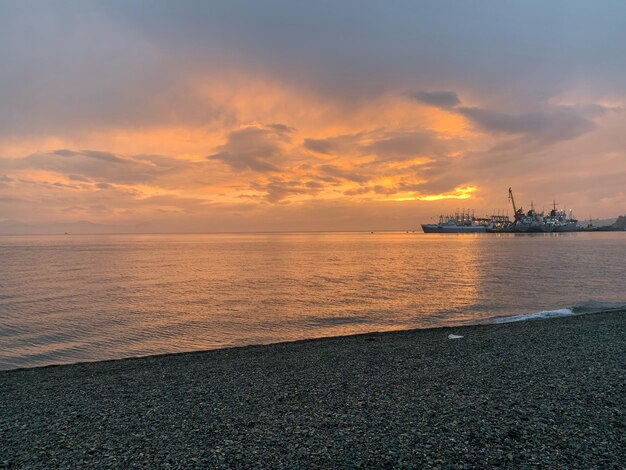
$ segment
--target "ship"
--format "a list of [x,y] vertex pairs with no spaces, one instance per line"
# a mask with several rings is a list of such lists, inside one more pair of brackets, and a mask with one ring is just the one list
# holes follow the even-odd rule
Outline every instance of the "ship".
[[544,223],[542,227],[543,231],[548,232],[573,232],[583,230],[583,228],[573,216],[573,211],[570,209],[568,218],[566,210],[557,210],[556,206],[556,202],[553,203],[553,208],[548,215],[544,219]]
[[508,215],[495,214],[487,217],[475,217],[474,211],[458,210],[452,215],[440,214],[438,223],[421,225],[424,233],[550,233],[573,232],[584,230],[573,215],[573,211],[558,210],[556,201],[553,201],[553,207],[547,215],[543,212],[538,212],[535,208],[534,202],[531,201],[530,210],[526,211],[516,205],[512,189],[509,188],[508,196],[514,212],[513,220],[510,220]]
[[462,209],[459,213],[458,209],[453,215],[448,215],[444,214],[440,215],[438,223],[432,224],[422,224],[421,226],[424,233],[486,233],[488,227],[491,222],[491,218],[480,218],[475,216],[473,211]]
[[517,208],[512,189],[513,188],[509,188],[509,200],[512,205],[514,213],[514,220],[510,224],[502,226],[498,228],[488,228],[488,231],[493,232],[537,233],[550,233],[573,232],[582,230],[582,226],[579,225],[578,220],[574,218],[572,210],[569,211],[569,217],[566,210],[557,210],[556,201],[553,201],[553,208],[548,215],[536,211],[532,201],[530,210],[525,213],[522,207]]

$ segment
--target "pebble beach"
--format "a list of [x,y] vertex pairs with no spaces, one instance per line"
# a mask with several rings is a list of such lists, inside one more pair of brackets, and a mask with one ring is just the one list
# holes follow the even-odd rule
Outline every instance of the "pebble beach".
[[[0,468],[305,468],[309,467],[354,468],[624,468],[626,457],[626,312],[612,312],[505,324],[400,331],[199,352],[6,371],[0,373]],[[449,340],[451,334],[464,337]]]

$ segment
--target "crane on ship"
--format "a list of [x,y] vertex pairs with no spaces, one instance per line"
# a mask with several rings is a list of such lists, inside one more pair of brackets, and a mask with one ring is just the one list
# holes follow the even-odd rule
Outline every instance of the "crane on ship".
[[516,220],[520,220],[524,215],[522,207],[518,209],[516,206],[511,186],[509,189],[509,199],[512,204],[513,209],[514,213],[514,219]]

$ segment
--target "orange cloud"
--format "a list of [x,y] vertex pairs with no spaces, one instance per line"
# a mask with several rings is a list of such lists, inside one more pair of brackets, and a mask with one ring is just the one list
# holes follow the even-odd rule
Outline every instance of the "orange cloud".
[[[114,221],[161,218],[168,214],[208,217],[213,211],[245,207],[246,213],[291,205],[301,208],[310,203],[347,204],[393,204],[399,202],[429,202],[476,199],[482,175],[510,157],[511,137],[478,130],[474,122],[482,111],[460,112],[458,107],[444,109],[407,99],[401,91],[389,92],[355,103],[325,101],[309,91],[259,77],[234,76],[231,80],[189,79],[189,88],[200,104],[217,111],[206,122],[196,119],[203,112],[196,110],[188,122],[182,114],[178,122],[138,127],[77,128],[64,134],[0,141],[0,151],[12,158],[0,158],[0,189],[12,199],[7,216],[16,217],[29,211],[23,208],[38,206],[42,212],[32,211],[32,216],[57,220],[92,219]],[[584,171],[585,161],[570,165]],[[481,185],[481,198],[491,190]],[[512,123],[527,123],[523,116]]]

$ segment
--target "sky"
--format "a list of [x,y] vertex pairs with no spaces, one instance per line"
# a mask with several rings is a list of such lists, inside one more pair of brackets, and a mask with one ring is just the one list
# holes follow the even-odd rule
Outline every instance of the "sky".
[[155,0],[63,1],[0,0],[0,232],[53,232],[69,226],[79,231],[169,232],[320,230],[412,230],[444,213],[467,207],[479,214],[512,212],[506,195],[512,186],[518,205],[549,208],[554,200],[580,219],[613,217],[626,212],[626,2],[620,1],[355,1],[169,1]]

